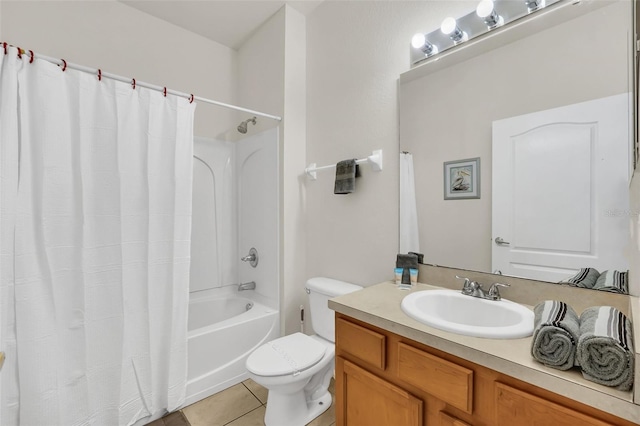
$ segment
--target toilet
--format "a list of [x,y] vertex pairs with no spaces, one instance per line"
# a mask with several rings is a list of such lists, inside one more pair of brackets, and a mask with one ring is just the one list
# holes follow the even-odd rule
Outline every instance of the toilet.
[[310,309],[314,335],[310,336],[299,332],[273,340],[259,347],[247,358],[246,365],[250,376],[254,381],[268,389],[268,402],[264,421],[266,426],[304,426],[329,408],[333,400],[328,389],[334,369],[335,349],[335,331],[334,312],[328,306],[328,299],[359,290],[361,286],[323,277],[310,278],[306,284],[306,290],[309,295]]

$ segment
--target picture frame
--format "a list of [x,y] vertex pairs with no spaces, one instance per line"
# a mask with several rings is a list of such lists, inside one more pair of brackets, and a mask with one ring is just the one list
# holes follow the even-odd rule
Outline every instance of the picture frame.
[[444,162],[444,200],[474,199],[479,199],[481,194],[480,177],[480,157]]

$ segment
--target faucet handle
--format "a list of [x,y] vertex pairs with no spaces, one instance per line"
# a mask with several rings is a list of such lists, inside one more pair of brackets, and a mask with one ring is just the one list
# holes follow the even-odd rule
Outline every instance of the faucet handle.
[[481,287],[481,284],[478,283],[470,280],[471,279],[464,277],[456,276],[457,279],[464,280],[462,291],[463,294],[470,294],[475,291],[478,287]]
[[470,279],[465,277],[461,277],[457,275],[456,274],[455,278],[460,280],[464,280],[463,288],[468,288],[471,282],[471,280]]
[[499,292],[499,287],[510,287],[510,284],[497,283],[493,283],[495,284],[492,284],[488,292],[488,295],[494,300],[501,300],[501,296]]

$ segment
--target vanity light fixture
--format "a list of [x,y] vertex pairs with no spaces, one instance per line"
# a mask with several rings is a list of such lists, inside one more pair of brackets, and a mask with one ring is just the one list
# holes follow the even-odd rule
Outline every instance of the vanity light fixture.
[[479,17],[484,19],[484,23],[491,29],[495,28],[504,24],[504,18],[498,14],[495,9],[493,0],[482,0],[478,5],[476,9],[476,13]]
[[449,36],[450,39],[456,44],[463,42],[468,40],[468,36],[466,32],[462,31],[453,17],[448,17],[442,22],[441,27],[441,32]]
[[[462,48],[471,44],[462,42],[483,42],[477,39],[490,32],[496,36],[520,19],[524,20],[535,19],[537,12],[548,13],[581,2],[581,0],[475,0],[476,8],[465,15],[456,18],[448,17],[443,21],[440,27],[428,32],[421,31],[413,36],[410,45],[410,58],[411,66],[416,66],[425,61],[431,62],[437,60],[440,55],[453,49]],[[478,18],[482,19],[482,24]]]
[[425,34],[421,33],[418,33],[413,36],[411,41],[412,47],[416,49],[420,49],[425,55],[427,57],[438,53],[438,48],[427,40]]
[[545,7],[545,0],[525,0],[525,5],[527,6],[529,13]]

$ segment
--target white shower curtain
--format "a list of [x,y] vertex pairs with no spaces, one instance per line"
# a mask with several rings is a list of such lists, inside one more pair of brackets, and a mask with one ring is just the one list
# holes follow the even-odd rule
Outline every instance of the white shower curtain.
[[[11,217],[15,213],[15,247],[2,240],[2,345],[9,347],[14,338],[19,358],[8,359],[9,371],[2,371],[2,424],[39,425],[127,425],[149,416],[177,408],[185,399],[187,318],[191,217],[193,116],[195,106],[186,100],[111,80],[69,69],[64,72],[50,62],[21,60],[14,68],[16,50],[11,48],[2,65],[0,127],[2,154],[2,232],[11,234]],[[16,201],[11,205],[12,176],[5,178],[5,166],[19,165]],[[11,115],[11,98],[16,95],[13,73],[17,74],[17,118]],[[14,279],[4,270],[15,264]],[[6,318],[5,310],[15,312],[15,321]],[[5,372],[16,379],[5,383]]]
[[400,224],[399,253],[420,252],[419,235],[415,188],[413,164],[413,159],[412,154],[405,152],[400,152],[400,193],[399,220]]

